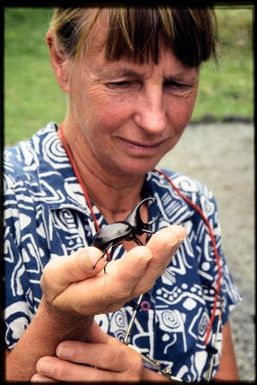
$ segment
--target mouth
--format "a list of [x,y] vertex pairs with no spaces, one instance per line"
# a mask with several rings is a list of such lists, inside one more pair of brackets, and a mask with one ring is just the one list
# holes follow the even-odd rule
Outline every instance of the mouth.
[[122,147],[127,150],[127,151],[136,155],[140,155],[151,156],[155,155],[156,153],[164,143],[167,139],[164,139],[160,141],[151,142],[143,141],[145,142],[137,141],[121,137],[116,138],[118,139]]
[[166,140],[162,140],[157,142],[139,142],[124,138],[118,138],[122,141],[123,141],[129,145],[134,146],[145,148],[157,148],[161,146],[165,141]]

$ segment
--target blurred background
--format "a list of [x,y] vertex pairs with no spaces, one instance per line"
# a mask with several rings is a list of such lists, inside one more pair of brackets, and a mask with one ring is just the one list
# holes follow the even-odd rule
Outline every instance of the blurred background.
[[[201,181],[209,186],[217,198],[223,237],[223,247],[235,281],[242,295],[242,301],[233,312],[231,317],[237,358],[241,381],[252,382],[256,379],[255,372],[255,254],[254,181],[254,129],[253,116],[254,112],[253,93],[253,7],[249,6],[216,6],[219,29],[220,48],[218,65],[212,62],[204,64],[201,71],[199,94],[192,121],[174,150],[165,156],[159,165],[177,170]],[[60,122],[63,118],[66,106],[66,98],[57,86],[52,71],[44,38],[53,8],[5,7],[4,82],[4,95],[5,99],[4,116],[5,121],[4,134],[5,144],[10,145],[22,139],[28,138],[40,128],[50,121]]]
[[[59,122],[63,117],[66,102],[65,97],[56,84],[49,62],[47,48],[44,40],[53,8],[33,8],[17,7],[11,8],[5,7],[5,43],[4,47],[5,53],[4,65],[5,71],[5,135],[6,143],[13,143],[20,139],[28,137],[47,122],[53,120]],[[227,7],[216,7],[216,12],[219,26],[220,52],[220,58],[218,66],[212,62],[204,64],[201,73],[200,91],[192,122],[232,121],[236,118],[246,121],[252,120],[253,114],[253,84],[252,37],[253,11],[251,7],[238,8],[231,6]]]

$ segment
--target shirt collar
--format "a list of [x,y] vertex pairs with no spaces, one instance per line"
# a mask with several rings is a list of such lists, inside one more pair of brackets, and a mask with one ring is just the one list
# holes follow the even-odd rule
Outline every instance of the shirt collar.
[[[176,224],[183,223],[194,215],[194,210],[187,204],[183,198],[178,195],[170,183],[163,176],[158,173],[158,169],[155,169],[147,174],[146,181],[148,188],[149,193],[156,198],[158,207],[160,213],[161,221],[163,221],[163,226],[169,224]],[[172,181],[183,193],[189,197],[191,194],[185,189],[182,182],[189,179],[187,177],[173,171],[167,170],[161,170],[163,174],[164,172]]]
[[78,210],[90,215],[83,192],[73,170],[66,153],[58,136],[57,131],[57,125],[54,123],[49,123],[45,128],[41,130],[33,137],[34,141],[34,145],[37,141],[37,145],[39,160],[39,177],[42,190],[44,195],[45,201],[48,205],[50,209],[57,209],[70,208]]

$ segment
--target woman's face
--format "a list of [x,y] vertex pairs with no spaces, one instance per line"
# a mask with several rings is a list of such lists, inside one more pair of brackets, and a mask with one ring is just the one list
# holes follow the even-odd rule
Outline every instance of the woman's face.
[[117,175],[142,175],[155,167],[164,154],[173,148],[178,141],[191,116],[197,93],[199,68],[189,68],[184,65],[170,52],[162,50],[158,66],[151,62],[141,65],[125,59],[117,61],[106,61],[101,47],[101,37],[96,37],[92,45],[82,59],[71,62],[70,80],[68,89],[69,97],[69,106],[68,121],[74,134],[74,141],[83,134],[83,143],[85,156],[88,162],[97,169],[101,168]]

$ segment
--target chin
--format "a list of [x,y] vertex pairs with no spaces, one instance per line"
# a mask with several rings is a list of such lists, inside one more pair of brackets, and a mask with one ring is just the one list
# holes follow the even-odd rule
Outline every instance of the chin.
[[123,176],[125,175],[129,176],[140,177],[144,176],[146,173],[154,169],[158,163],[159,159],[158,161],[143,161],[139,159],[138,161],[129,162],[124,164],[122,168],[120,167]]

